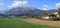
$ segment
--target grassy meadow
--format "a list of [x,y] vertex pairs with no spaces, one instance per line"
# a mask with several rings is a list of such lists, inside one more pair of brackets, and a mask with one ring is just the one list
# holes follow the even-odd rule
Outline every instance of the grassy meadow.
[[11,18],[0,18],[0,28],[59,28],[57,27],[51,26],[39,25],[32,24],[22,21],[22,19],[19,19],[15,17]]

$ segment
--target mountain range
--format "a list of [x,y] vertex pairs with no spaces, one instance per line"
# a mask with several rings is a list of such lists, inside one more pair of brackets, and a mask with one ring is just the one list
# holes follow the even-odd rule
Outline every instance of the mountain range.
[[9,10],[4,12],[4,14],[10,16],[15,16],[13,15],[18,16],[41,16],[45,14],[50,14],[58,10],[53,9],[49,10],[41,10],[33,7],[29,7],[23,6],[21,7],[14,7],[10,9]]

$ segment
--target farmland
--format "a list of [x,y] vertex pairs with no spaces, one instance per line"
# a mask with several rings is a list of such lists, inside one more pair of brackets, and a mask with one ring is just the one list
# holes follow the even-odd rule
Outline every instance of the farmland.
[[19,17],[19,19],[15,17],[11,17],[13,18],[0,18],[0,28],[59,28],[57,27],[44,25],[39,25],[30,23],[23,21],[25,19],[20,19]]

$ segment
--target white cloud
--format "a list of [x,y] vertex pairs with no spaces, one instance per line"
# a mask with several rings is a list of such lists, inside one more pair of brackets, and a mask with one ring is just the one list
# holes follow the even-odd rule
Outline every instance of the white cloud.
[[56,8],[60,8],[60,3],[57,3],[56,6]]
[[0,6],[4,5],[4,3],[0,3]]
[[8,5],[8,8],[11,9],[13,7],[10,5]]
[[12,1],[14,2],[10,5],[8,5],[8,7],[12,7],[23,6],[28,4],[28,1]]
[[17,6],[21,6],[22,5],[22,1],[16,1],[12,3],[12,5],[13,7]]
[[48,5],[44,5],[42,9],[43,10],[50,10],[49,6]]
[[28,3],[28,1],[23,1],[23,5],[27,5]]

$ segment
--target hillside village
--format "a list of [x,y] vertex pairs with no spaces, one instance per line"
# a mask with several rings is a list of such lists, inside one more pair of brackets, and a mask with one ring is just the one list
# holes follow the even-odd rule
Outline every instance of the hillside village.
[[58,9],[58,10],[51,14],[46,14],[40,17],[42,18],[39,19],[45,19],[56,20],[60,20],[60,10],[59,12],[60,9]]

